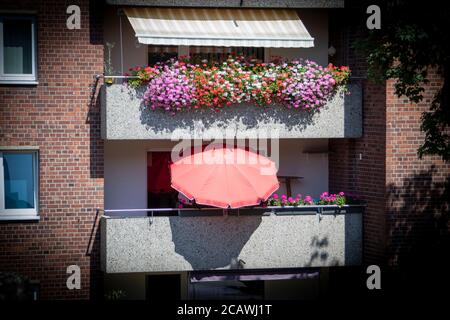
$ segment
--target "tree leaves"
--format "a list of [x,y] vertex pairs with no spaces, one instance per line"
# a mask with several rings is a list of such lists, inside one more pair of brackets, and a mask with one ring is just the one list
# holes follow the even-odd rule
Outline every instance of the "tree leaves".
[[450,161],[449,130],[450,121],[449,116],[449,98],[450,40],[448,24],[450,20],[449,10],[436,4],[424,5],[418,5],[405,1],[387,1],[383,15],[383,29],[370,31],[367,37],[359,41],[355,47],[367,56],[368,70],[368,77],[378,83],[390,79],[396,79],[395,87],[395,94],[399,97],[404,96],[416,104],[422,101],[426,86],[429,82],[428,76],[430,68],[435,68],[444,79],[444,83],[430,105],[430,110],[422,115],[421,122],[421,129],[425,134],[425,140],[418,150],[419,158],[428,155],[439,155],[444,161]]

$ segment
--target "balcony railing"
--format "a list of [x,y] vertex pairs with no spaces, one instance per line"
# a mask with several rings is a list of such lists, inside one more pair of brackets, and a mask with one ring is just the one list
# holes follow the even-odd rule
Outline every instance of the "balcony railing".
[[[312,267],[342,265],[357,265],[361,263],[362,255],[362,223],[364,206],[358,205],[340,206],[323,206],[247,208],[229,210],[217,209],[194,209],[190,208],[176,209],[140,209],[106,210],[101,220],[101,249],[102,269],[108,273],[137,272],[157,272],[246,268],[251,269]],[[168,216],[157,216],[162,213],[176,215]],[[242,260],[245,264],[237,263]]]
[[195,139],[201,139],[207,136],[217,137],[218,133],[225,137],[252,134],[274,136],[281,138],[356,138],[362,136],[362,89],[361,84],[355,81],[351,81],[349,88],[350,95],[336,94],[318,113],[313,113],[277,106],[261,109],[249,104],[244,104],[234,107],[223,108],[219,113],[211,109],[201,109],[182,112],[172,115],[161,110],[151,111],[143,105],[142,98],[145,87],[135,89],[120,83],[107,84],[103,85],[101,102],[102,112],[102,135],[104,139],[112,140],[129,139],[166,139],[188,137]]

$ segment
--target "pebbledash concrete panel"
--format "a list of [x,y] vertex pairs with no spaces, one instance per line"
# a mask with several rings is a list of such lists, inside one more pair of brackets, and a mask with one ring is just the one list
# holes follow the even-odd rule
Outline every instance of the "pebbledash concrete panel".
[[109,273],[187,271],[194,270],[286,268],[353,265],[361,265],[362,253],[362,214],[356,213],[316,215],[309,214],[288,215],[284,215],[216,216],[185,216],[153,217],[153,224],[148,217],[132,218],[113,218],[103,217],[101,221],[101,252],[102,270]]
[[210,109],[200,109],[181,112],[172,115],[162,110],[151,110],[143,106],[142,99],[144,88],[134,89],[122,84],[115,84],[102,86],[102,136],[106,140],[154,139],[177,139],[186,138],[197,139],[238,137],[239,138],[277,138],[356,138],[362,136],[362,90],[360,84],[350,84],[349,89],[350,95],[338,93],[318,112],[313,113],[299,110],[289,109],[283,106],[274,104],[268,107],[259,107],[247,104],[236,105],[225,107],[217,112]]

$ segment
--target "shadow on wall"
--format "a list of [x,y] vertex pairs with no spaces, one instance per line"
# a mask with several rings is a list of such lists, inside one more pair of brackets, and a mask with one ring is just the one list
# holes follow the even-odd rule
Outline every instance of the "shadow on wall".
[[94,78],[91,86],[91,90],[89,106],[88,112],[86,118],[86,122],[89,126],[90,150],[90,178],[103,178],[103,140],[101,136],[101,99],[99,79],[98,78]]
[[325,264],[329,258],[329,254],[326,249],[329,245],[329,241],[327,236],[320,238],[316,235],[311,238],[310,248],[311,246],[311,252],[310,260],[303,266],[308,267],[310,267],[314,265],[315,261],[320,260],[319,264]]
[[[359,207],[354,213],[346,213],[344,219],[344,233],[342,234],[343,238],[344,254],[342,262],[337,257],[332,258],[329,253],[330,241],[327,236],[321,237],[316,235],[311,238],[310,248],[311,254],[309,261],[303,266],[310,267],[318,264],[321,265],[326,265],[332,267],[345,265],[346,266],[358,266],[362,264],[362,245],[363,241],[362,228],[362,219],[363,213]],[[338,238],[334,237],[334,241],[339,241]]]
[[89,35],[91,44],[99,45],[103,45],[103,14],[105,9],[105,5],[103,1],[89,1]]
[[[179,112],[174,115],[161,110],[153,110],[141,103],[140,109],[141,113],[141,123],[149,130],[155,132],[172,132],[177,129],[184,129],[191,133],[197,125],[205,129],[226,127],[231,124],[236,123],[241,123],[246,126],[249,130],[258,128],[258,124],[265,123],[277,123],[284,124],[288,129],[305,130],[307,126],[314,124],[314,117],[319,111],[315,112],[311,112],[296,110],[299,114],[286,112],[286,106],[278,105],[267,107],[257,107],[249,103],[237,109],[232,106],[221,109],[219,115],[213,108],[205,109],[197,109],[186,112]],[[129,93],[135,99],[139,99],[142,101],[146,87],[141,87],[134,93],[131,89]],[[264,109],[264,112],[256,112],[258,108]]]
[[262,220],[261,216],[254,216],[250,217],[222,217],[212,217],[208,219],[204,218],[184,220],[177,217],[169,217],[172,236],[172,240],[175,246],[175,252],[184,257],[191,265],[194,270],[201,270],[223,268],[239,269],[243,267],[237,259],[242,249],[256,229],[258,228]]
[[344,95],[344,137],[362,137],[363,131],[363,107],[364,87],[362,81],[350,78],[349,87],[349,95]]
[[[88,112],[86,118],[86,122],[89,126],[89,163],[90,179],[104,179],[103,163],[104,164],[103,156],[104,144],[101,135],[101,100],[99,78],[94,77],[91,87],[90,99],[88,107]],[[103,295],[103,277],[100,268],[100,241],[99,212],[93,207],[88,208],[92,213],[92,224],[89,233],[89,238],[85,254],[90,260],[90,299],[101,299]],[[96,189],[104,187],[97,186]]]
[[[86,116],[86,124],[89,125],[89,163],[90,179],[103,178],[103,140],[101,136],[101,111],[100,88],[99,79],[94,76],[93,81],[90,85],[90,94],[88,106],[88,112]],[[92,212],[92,225],[89,234],[89,238],[86,249],[85,255],[89,257],[90,263],[90,290],[89,295],[90,299],[97,300],[103,298],[103,276],[100,270],[100,241],[99,212]],[[104,5],[103,1],[89,1],[89,42],[93,45],[103,46],[103,23]],[[95,210],[93,207],[88,210]]]
[[[423,171],[404,180],[402,185],[389,185],[387,197],[388,201],[388,222],[390,229],[388,250],[389,263],[398,274],[397,279],[400,288],[405,289],[409,288],[414,289],[430,286],[434,288],[439,284],[444,286],[445,280],[450,280],[448,273],[450,269],[448,257],[450,246],[449,219],[450,197],[450,175],[444,176],[442,180],[442,174],[433,165],[429,170]],[[438,177],[440,182],[432,181]]]
[[89,257],[90,261],[90,300],[97,300],[102,299],[103,295],[103,275],[100,268],[101,263],[100,258],[100,238],[101,234],[100,225],[100,214],[99,210],[97,210],[93,219],[93,220],[88,243],[86,250],[85,255]]
[[[344,252],[345,256],[345,262],[344,262],[346,266],[358,266],[362,264],[363,256],[363,222],[364,210],[362,213],[348,214],[345,215],[345,222],[344,226],[345,230],[345,238],[344,242],[345,250]],[[338,266],[340,263],[332,263],[331,266]]]

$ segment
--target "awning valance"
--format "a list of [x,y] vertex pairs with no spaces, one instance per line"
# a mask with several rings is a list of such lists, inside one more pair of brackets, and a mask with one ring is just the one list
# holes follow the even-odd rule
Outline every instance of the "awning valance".
[[306,48],[314,46],[314,40],[310,35],[294,9],[246,9],[204,8],[166,8],[132,7],[124,10],[138,38],[139,42],[144,44],[165,45],[206,46],[261,47],[301,47]]

